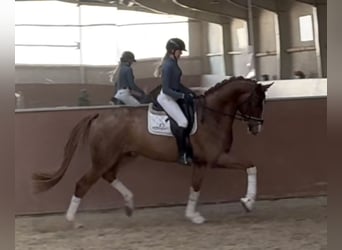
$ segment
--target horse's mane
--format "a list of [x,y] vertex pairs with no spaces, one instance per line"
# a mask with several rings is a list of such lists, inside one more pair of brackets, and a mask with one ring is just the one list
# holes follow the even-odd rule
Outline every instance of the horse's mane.
[[258,83],[254,80],[247,78],[242,77],[244,76],[240,76],[236,77],[234,76],[228,79],[225,79],[222,81],[216,84],[212,87],[207,90],[204,94],[206,96],[207,94],[211,94],[211,93],[216,91],[221,88],[221,87],[226,85],[232,82],[237,81],[244,81],[249,82],[253,84],[254,84]]

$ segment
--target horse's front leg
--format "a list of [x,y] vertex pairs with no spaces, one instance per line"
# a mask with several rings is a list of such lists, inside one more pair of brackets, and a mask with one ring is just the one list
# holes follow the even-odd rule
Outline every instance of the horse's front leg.
[[251,162],[247,161],[243,161],[236,158],[226,153],[227,154],[222,154],[218,159],[217,164],[214,166],[220,168],[233,169],[237,169],[241,170],[246,171],[247,175],[247,191],[245,196],[240,199],[241,203],[247,212],[250,212],[253,208],[256,199],[257,191],[257,168]]
[[192,184],[190,188],[190,192],[186,208],[185,214],[186,218],[190,219],[193,223],[198,224],[202,224],[205,220],[205,218],[196,210],[198,200],[200,193],[200,189],[202,184],[204,173],[204,167],[195,166],[193,167],[192,178]]

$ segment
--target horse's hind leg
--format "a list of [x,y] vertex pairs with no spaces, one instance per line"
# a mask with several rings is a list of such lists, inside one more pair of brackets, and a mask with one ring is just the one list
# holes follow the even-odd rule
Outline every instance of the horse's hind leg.
[[186,209],[185,213],[185,217],[191,220],[193,223],[198,224],[202,224],[205,220],[205,218],[197,211],[196,210],[198,199],[199,198],[201,185],[202,185],[204,168],[202,167],[195,166],[193,167],[192,180],[192,185],[190,188],[190,192]]
[[126,163],[129,158],[127,157],[116,163],[108,170],[101,176],[114,188],[121,194],[125,202],[125,212],[127,216],[131,216],[133,212],[134,208],[134,206],[133,193],[117,178],[117,174],[118,170],[120,164]]
[[66,214],[66,219],[70,222],[74,223],[75,219],[75,216],[79,206],[82,199],[86,194],[88,192],[92,185],[96,183],[97,181],[101,176],[102,172],[101,173],[101,168],[97,168],[94,164],[91,169],[78,181],[76,185],[74,194],[71,199],[69,207]]

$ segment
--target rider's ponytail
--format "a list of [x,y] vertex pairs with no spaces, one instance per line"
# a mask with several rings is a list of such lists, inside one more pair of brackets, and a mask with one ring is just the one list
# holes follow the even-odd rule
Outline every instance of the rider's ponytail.
[[121,67],[121,63],[119,63],[112,72],[110,76],[110,83],[111,81],[114,85],[114,86],[116,90],[116,85],[119,79],[117,78],[119,78],[119,74]]
[[162,67],[167,57],[169,56],[168,52],[167,51],[165,55],[160,62],[156,67],[153,74],[155,78],[161,77],[162,73]]

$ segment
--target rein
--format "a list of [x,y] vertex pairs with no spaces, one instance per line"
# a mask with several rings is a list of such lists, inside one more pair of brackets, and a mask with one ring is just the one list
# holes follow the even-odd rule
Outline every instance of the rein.
[[[222,116],[226,116],[231,117],[234,119],[242,121],[255,121],[259,123],[261,126],[264,122],[264,119],[248,115],[242,113],[232,114],[224,112],[219,111],[214,109],[207,106],[206,107],[204,95],[200,95],[195,97],[194,99],[199,99],[200,106],[201,106],[203,110],[201,120],[202,123],[204,119],[204,110],[208,110],[214,113],[218,114]],[[245,101],[240,104],[239,105],[239,106],[250,100],[252,93]],[[205,102],[201,102],[202,99]]]
[[258,122],[262,124],[263,124],[264,120],[260,118],[240,113],[236,114],[231,114],[223,112],[218,111],[207,106],[204,106],[203,108],[215,113],[216,113],[222,116],[228,116],[233,118],[237,120],[246,121],[250,121],[250,120]]

